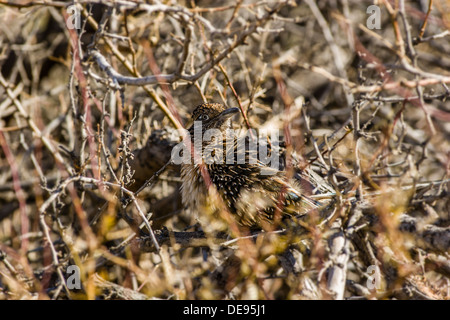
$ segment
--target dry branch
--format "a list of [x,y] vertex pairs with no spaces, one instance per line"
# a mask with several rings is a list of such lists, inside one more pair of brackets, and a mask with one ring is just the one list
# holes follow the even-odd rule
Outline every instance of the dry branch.
[[[73,2],[31,0],[25,3],[1,1],[0,62],[0,299],[65,299],[82,296],[91,299],[295,299],[448,299],[450,235],[449,198],[449,129],[450,111],[448,22],[442,1],[377,1],[381,11],[380,29],[369,29],[366,2],[346,1],[330,8],[326,2],[262,1],[225,1],[219,6],[202,7],[201,2],[117,1],[84,0]],[[281,165],[308,196],[322,204],[318,209],[277,229],[270,225],[267,230],[240,228],[234,221],[182,207],[179,167],[171,163],[171,149],[181,141],[174,131],[190,125],[191,110],[202,102],[220,102],[231,108],[238,106],[243,116],[233,118],[232,127],[244,135],[248,128],[282,135]],[[79,266],[82,289],[75,291],[68,286],[66,270],[69,265]],[[374,266],[380,272],[376,289],[369,286]],[[77,28],[69,27],[74,11],[80,14]],[[210,224],[198,226],[204,217]]]

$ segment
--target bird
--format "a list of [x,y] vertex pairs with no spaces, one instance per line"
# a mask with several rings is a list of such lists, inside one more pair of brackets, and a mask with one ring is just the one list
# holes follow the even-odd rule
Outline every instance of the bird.
[[[213,185],[226,209],[233,217],[239,226],[244,226],[252,228],[274,223],[279,212],[280,217],[278,221],[291,217],[304,215],[318,207],[318,203],[304,195],[299,184],[288,179],[285,171],[270,167],[257,158],[257,151],[245,149],[244,154],[245,161],[237,161],[239,143],[243,143],[242,139],[250,139],[247,134],[246,138],[239,137],[227,138],[231,128],[231,118],[240,112],[240,108],[227,108],[221,103],[204,103],[194,108],[192,115],[193,124],[187,129],[189,142],[198,148],[202,161],[186,161],[181,164],[181,192],[183,205],[198,212],[209,208],[216,213],[219,209],[210,196],[208,185]],[[202,174],[202,166],[206,169],[208,175]]]

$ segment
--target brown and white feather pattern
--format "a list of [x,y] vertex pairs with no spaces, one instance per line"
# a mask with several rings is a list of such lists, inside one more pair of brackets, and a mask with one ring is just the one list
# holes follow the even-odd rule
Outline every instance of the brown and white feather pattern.
[[[317,207],[317,203],[303,195],[298,186],[285,180],[285,172],[269,168],[256,159],[254,162],[248,161],[253,157],[257,157],[256,153],[251,150],[246,150],[244,164],[231,164],[210,162],[205,164],[211,180],[230,212],[235,215],[236,219],[240,224],[250,226],[258,225],[264,220],[269,222],[273,220],[280,199],[284,199],[282,210],[282,215],[301,215],[306,213],[310,210]],[[208,192],[198,164],[183,164],[181,168],[182,188],[182,194],[183,204],[196,210],[200,210],[208,201]],[[221,104],[205,104],[196,108],[193,114],[193,120],[203,119],[202,114],[209,115],[203,123],[205,130],[212,127],[225,131],[229,124],[219,117],[225,109]],[[214,141],[209,144],[204,144],[203,148],[208,147],[208,154],[214,157],[219,152],[223,152],[223,159],[227,159],[227,152],[236,159],[237,143],[235,139],[233,147],[222,145]],[[267,170],[274,170],[273,175],[267,175]]]

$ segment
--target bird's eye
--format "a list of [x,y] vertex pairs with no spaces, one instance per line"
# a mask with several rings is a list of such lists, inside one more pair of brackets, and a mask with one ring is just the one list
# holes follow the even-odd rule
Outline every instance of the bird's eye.
[[200,115],[198,118],[198,120],[208,120],[209,118],[209,116],[207,115]]

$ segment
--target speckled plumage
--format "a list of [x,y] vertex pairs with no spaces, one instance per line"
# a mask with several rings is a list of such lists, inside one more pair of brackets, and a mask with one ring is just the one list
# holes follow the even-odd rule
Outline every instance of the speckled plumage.
[[[245,156],[246,160],[244,164],[238,164],[234,160],[232,164],[207,161],[222,155],[224,160],[228,155],[236,159],[237,145],[237,140],[233,140],[232,146],[225,144],[229,140],[217,141],[211,138],[211,141],[202,141],[202,150],[211,157],[204,159],[210,179],[229,210],[235,217],[239,224],[249,226],[259,226],[263,220],[270,222],[273,220],[279,200],[283,198],[282,215],[301,215],[317,206],[313,201],[302,195],[297,184],[285,182],[285,172],[267,167],[256,159],[253,163],[248,160],[252,157],[256,157],[256,153],[246,150]],[[184,205],[197,210],[206,204],[208,200],[208,192],[198,164],[191,163],[181,165],[182,191],[182,198]],[[211,104],[206,103],[199,106],[193,111],[192,117],[193,121],[202,121],[202,132],[212,128],[218,129],[225,134],[226,129],[230,126],[230,118],[240,111],[236,108],[226,109],[223,105],[215,103]],[[193,125],[189,130],[191,137],[191,141],[195,143]],[[274,170],[271,175],[266,174],[268,170]],[[279,195],[283,189],[283,196]]]

